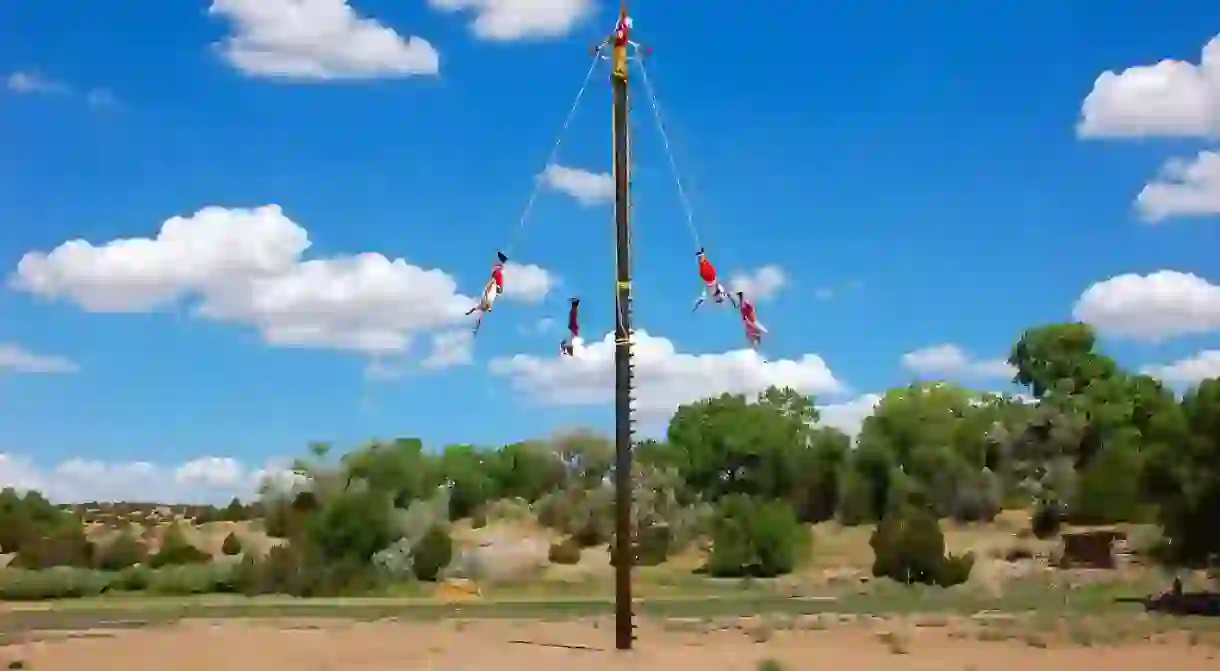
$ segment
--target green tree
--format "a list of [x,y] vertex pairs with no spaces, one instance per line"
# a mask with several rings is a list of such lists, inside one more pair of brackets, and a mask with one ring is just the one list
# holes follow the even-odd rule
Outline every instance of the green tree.
[[371,487],[353,487],[324,502],[319,510],[308,518],[305,529],[307,543],[317,550],[322,561],[326,563],[340,562],[349,559],[367,563],[373,554],[386,547],[396,539],[393,509],[389,492]]
[[792,573],[801,555],[807,552],[811,539],[806,528],[799,523],[791,507],[782,501],[762,501],[740,494],[723,497],[718,505],[713,528],[713,544],[708,566],[711,575],[722,577],[772,577]]
[[437,465],[423,451],[422,441],[414,438],[400,438],[388,443],[374,442],[365,445],[345,455],[341,461],[344,489],[356,481],[363,481],[371,488],[390,496],[394,507],[406,508],[410,502],[427,496],[440,481]]
[[1215,532],[1215,521],[1220,518],[1220,439],[1220,377],[1203,381],[1183,397],[1182,406],[1189,432],[1187,439],[1180,445],[1172,462],[1161,465],[1162,476],[1171,481],[1172,485],[1159,493],[1161,522],[1168,542],[1168,558],[1177,563],[1198,566],[1214,564],[1220,556],[1220,535]]
[[489,474],[483,453],[469,445],[452,445],[445,448],[440,459],[440,472],[443,479],[451,488],[449,503],[451,519],[459,519],[471,516],[475,511],[486,504],[495,494],[495,483]]
[[226,507],[217,514],[219,521],[236,522],[244,521],[249,519],[248,511],[239,498],[234,497]]
[[768,389],[753,402],[740,395],[728,394],[679,407],[671,419],[668,429],[668,443],[676,452],[674,461],[687,485],[714,500],[727,494],[744,494],[766,498],[790,497],[798,488],[798,465],[804,452],[809,449],[815,428],[810,423],[818,418],[811,399],[801,397],[790,390]]
[[544,442],[534,441],[507,445],[487,457],[485,467],[494,484],[496,495],[507,498],[520,498],[526,501],[533,502],[562,485],[566,475],[564,465]]
[[446,529],[440,526],[434,526],[428,530],[413,549],[413,568],[416,578],[422,581],[435,581],[443,569],[449,565],[453,558],[453,544],[449,534]]

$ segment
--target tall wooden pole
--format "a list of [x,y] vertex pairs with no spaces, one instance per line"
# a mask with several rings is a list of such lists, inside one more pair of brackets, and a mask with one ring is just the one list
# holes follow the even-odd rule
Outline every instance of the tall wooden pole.
[[[616,528],[614,554],[615,562],[615,597],[616,649],[627,650],[632,648],[634,633],[631,577],[634,561],[634,550],[632,522],[632,451],[633,447],[632,392],[633,385],[630,202],[630,158],[627,60],[628,45],[614,42],[612,58],[614,176],[615,188],[616,258],[617,281],[616,288],[615,412],[615,506]],[[620,26],[628,14],[625,0],[620,11]]]

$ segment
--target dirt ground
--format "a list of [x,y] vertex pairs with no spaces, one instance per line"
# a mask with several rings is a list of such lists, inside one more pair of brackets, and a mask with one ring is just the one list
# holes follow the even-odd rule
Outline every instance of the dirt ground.
[[773,659],[789,670],[861,668],[870,671],[1006,671],[1064,671],[1095,668],[1117,671],[1156,668],[1189,671],[1220,668],[1220,651],[1182,634],[1115,644],[1083,646],[1057,642],[1043,647],[1020,639],[988,642],[953,636],[949,629],[913,629],[905,633],[900,646],[881,632],[862,629],[778,630],[764,641],[739,630],[684,632],[649,624],[642,625],[636,651],[614,652],[610,623],[491,621],[429,624],[388,622],[296,624],[228,621],[220,623],[190,622],[170,627],[112,632],[80,632],[69,638],[16,645],[0,650],[0,662],[20,658],[33,671],[166,671],[213,671],[217,669],[273,671],[370,671],[495,669],[506,671],[561,671],[611,669],[646,669],[753,670],[762,660]]

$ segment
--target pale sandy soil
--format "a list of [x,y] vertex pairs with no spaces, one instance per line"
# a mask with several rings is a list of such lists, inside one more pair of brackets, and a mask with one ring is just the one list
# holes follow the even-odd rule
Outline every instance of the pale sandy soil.
[[635,652],[615,652],[608,624],[491,621],[429,624],[384,622],[295,625],[231,621],[223,623],[190,623],[175,626],[12,646],[0,651],[0,661],[20,657],[33,671],[215,671],[379,671],[400,670],[595,671],[601,669],[641,669],[754,670],[762,659],[775,659],[791,670],[834,669],[925,671],[1078,671],[1095,667],[1115,671],[1158,669],[1197,671],[1220,669],[1220,656],[1212,645],[1191,645],[1186,634],[1105,646],[1082,647],[1057,642],[1044,649],[1019,640],[988,642],[955,638],[947,629],[912,629],[904,652],[897,652],[877,632],[857,629],[776,632],[767,642],[759,642],[741,631],[675,632],[644,624]]

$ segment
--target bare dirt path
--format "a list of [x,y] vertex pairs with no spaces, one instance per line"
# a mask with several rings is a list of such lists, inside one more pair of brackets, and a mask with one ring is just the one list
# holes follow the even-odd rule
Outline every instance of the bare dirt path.
[[510,621],[429,624],[385,622],[295,624],[232,621],[220,623],[188,622],[172,626],[117,632],[12,646],[2,651],[0,659],[21,658],[32,671],[201,671],[257,669],[261,671],[379,671],[400,670],[595,671],[601,669],[645,669],[752,670],[763,659],[776,659],[787,669],[861,668],[871,671],[901,670],[1074,671],[1090,668],[1122,671],[1158,668],[1179,671],[1213,671],[1220,667],[1220,651],[1208,645],[1191,645],[1185,635],[1164,637],[1159,640],[1086,647],[1064,644],[1036,647],[1019,640],[987,642],[957,638],[944,629],[914,629],[900,653],[875,632],[858,629],[830,629],[818,631],[779,631],[762,643],[739,631],[673,632],[648,624],[642,625],[640,649],[625,654],[612,650],[612,633],[605,624]]

